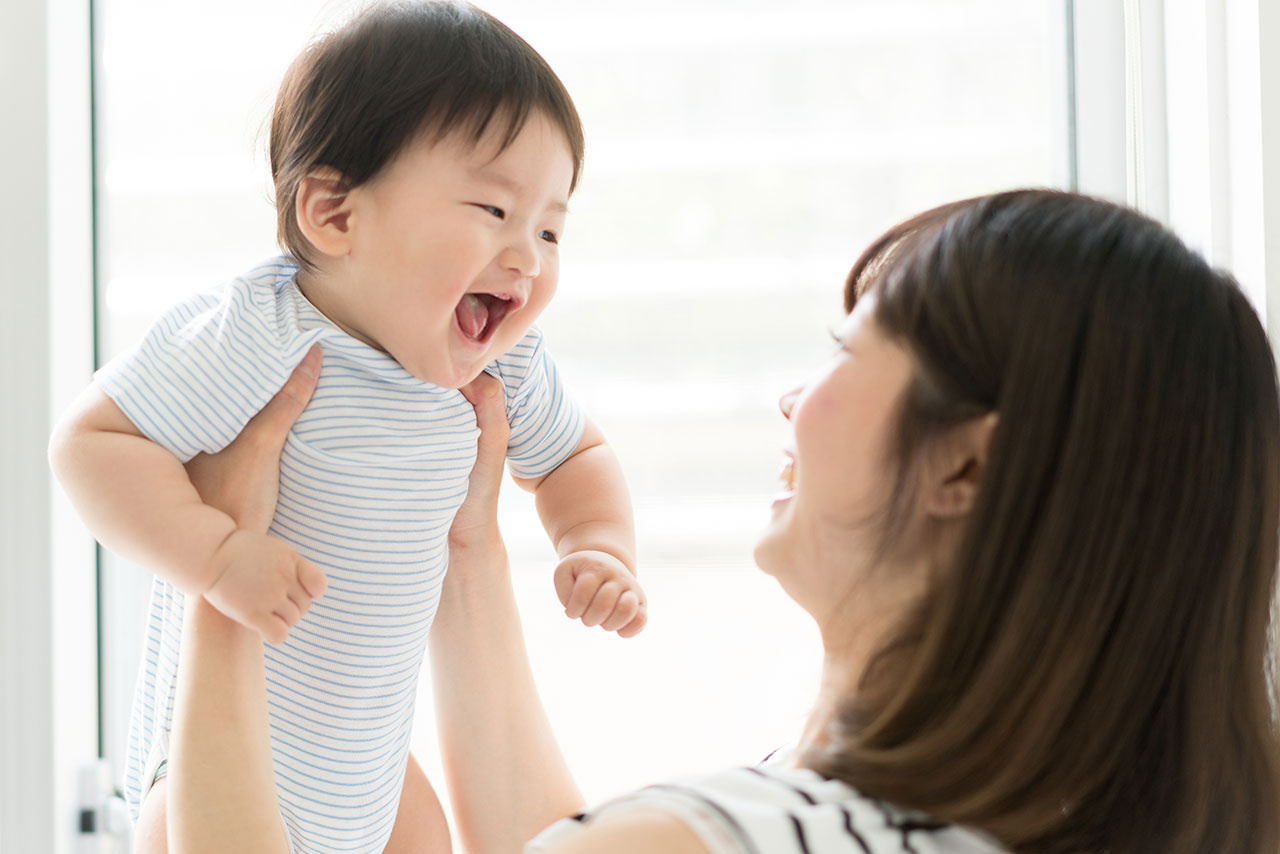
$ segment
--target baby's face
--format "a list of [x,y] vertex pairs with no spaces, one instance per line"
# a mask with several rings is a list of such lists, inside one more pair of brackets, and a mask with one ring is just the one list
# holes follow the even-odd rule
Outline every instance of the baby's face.
[[574,161],[562,130],[535,112],[512,144],[498,154],[498,120],[477,145],[457,133],[436,142],[424,140],[408,147],[375,178],[351,191],[351,251],[340,274],[355,297],[342,324],[350,333],[387,352],[414,376],[441,387],[459,388],[522,338],[556,292],[559,270],[558,244],[564,225]]

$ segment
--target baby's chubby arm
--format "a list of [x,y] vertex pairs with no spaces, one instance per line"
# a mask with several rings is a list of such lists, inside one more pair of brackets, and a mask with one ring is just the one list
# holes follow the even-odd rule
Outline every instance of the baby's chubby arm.
[[[105,547],[151,570],[185,592],[204,595],[215,608],[275,643],[280,643],[325,587],[324,574],[278,539],[259,532],[239,528],[229,515],[203,503],[180,461],[166,449],[146,438],[111,399],[92,384],[73,404],[57,425],[50,440],[49,457],[52,469],[87,526]],[[318,373],[319,353],[309,354],[312,376],[295,371],[277,405],[305,406]]]
[[557,593],[570,619],[581,619],[586,626],[598,626],[628,638],[640,632],[647,622],[647,600],[635,577],[635,536],[631,503],[620,465],[600,429],[588,419],[580,442],[571,455],[549,474],[534,480],[516,479],[519,485],[534,492],[538,513],[560,557],[554,578]]

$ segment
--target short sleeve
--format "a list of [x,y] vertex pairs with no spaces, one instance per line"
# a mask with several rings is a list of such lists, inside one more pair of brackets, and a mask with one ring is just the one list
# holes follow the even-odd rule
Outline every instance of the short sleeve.
[[663,812],[680,821],[690,829],[710,854],[757,854],[757,850],[732,818],[704,800],[679,790],[646,789],[604,805],[587,815],[561,820],[550,826],[527,844],[523,854],[541,854],[554,845],[571,838],[592,821],[612,815],[638,810]]
[[581,831],[583,825],[621,813],[638,810],[662,812],[680,821],[694,833],[710,854],[831,854],[858,851],[867,854],[1003,854],[998,842],[972,829],[931,821],[927,816],[866,797],[840,781],[826,779],[808,769],[759,766],[752,768],[732,768],[706,775],[650,786],[615,799],[584,815],[553,824],[526,849],[526,854],[538,852]]
[[515,476],[526,479],[540,477],[555,469],[576,449],[585,428],[585,416],[565,387],[540,331],[533,328],[518,345],[496,361],[491,370],[504,384],[511,431],[507,455],[509,468]]
[[268,284],[237,279],[222,288],[190,297],[164,313],[135,347],[117,357],[97,372],[95,382],[146,437],[172,452],[184,462],[201,452],[215,453],[229,444],[284,383],[294,365],[283,359],[281,341],[275,325],[274,289]]

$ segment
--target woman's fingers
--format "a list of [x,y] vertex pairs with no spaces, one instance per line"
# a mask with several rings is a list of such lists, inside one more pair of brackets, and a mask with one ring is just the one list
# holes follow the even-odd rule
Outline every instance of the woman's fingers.
[[481,431],[478,447],[477,465],[497,463],[500,468],[505,458],[510,429],[506,414],[505,397],[502,384],[497,378],[482,372],[476,379],[459,390],[475,409],[477,424]]
[[277,458],[282,450],[290,430],[309,402],[317,384],[322,362],[322,353],[320,345],[316,344],[309,349],[281,388],[262,409],[249,420],[239,437]]
[[320,348],[317,344],[309,350],[279,392],[249,421],[239,435],[221,452],[211,455],[199,454],[185,465],[188,475],[204,502],[229,514],[242,529],[265,533],[274,514],[278,489],[278,462],[290,429],[309,401],[317,383],[322,359]]
[[467,498],[456,515],[451,531],[451,543],[461,544],[467,536],[496,522],[497,500],[502,478],[510,429],[506,414],[505,397],[501,382],[488,374],[482,372],[476,379],[459,390],[474,407],[480,434],[477,447],[477,457],[470,476]]

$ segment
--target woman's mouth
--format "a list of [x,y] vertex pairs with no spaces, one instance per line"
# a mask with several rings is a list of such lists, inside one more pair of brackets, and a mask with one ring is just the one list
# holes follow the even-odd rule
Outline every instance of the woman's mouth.
[[795,485],[795,466],[794,459],[789,456],[785,456],[783,462],[781,469],[779,473],[779,478],[788,492],[794,491]]
[[467,339],[482,344],[487,343],[503,319],[516,305],[516,301],[508,295],[492,293],[468,293],[463,296],[455,310],[455,317],[460,330]]
[[793,497],[795,489],[795,466],[794,459],[788,454],[784,458],[779,475],[783,488],[773,498],[772,504],[774,509],[787,502]]

